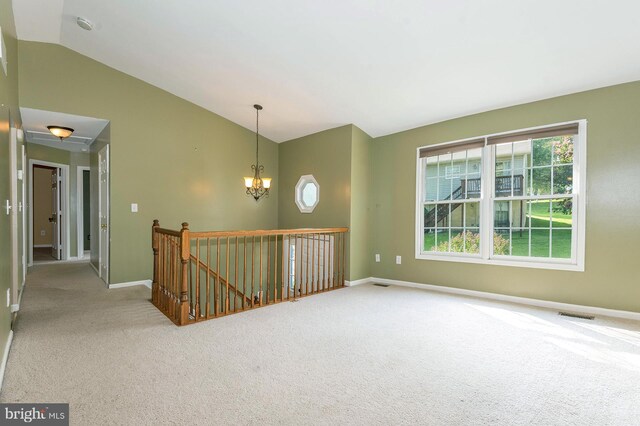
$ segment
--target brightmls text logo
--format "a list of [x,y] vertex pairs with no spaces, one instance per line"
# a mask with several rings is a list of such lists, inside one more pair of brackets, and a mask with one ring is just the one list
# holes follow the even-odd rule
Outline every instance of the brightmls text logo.
[[56,403],[54,404],[0,404],[0,425],[21,425],[30,424],[46,426],[58,426],[69,425],[69,404]]

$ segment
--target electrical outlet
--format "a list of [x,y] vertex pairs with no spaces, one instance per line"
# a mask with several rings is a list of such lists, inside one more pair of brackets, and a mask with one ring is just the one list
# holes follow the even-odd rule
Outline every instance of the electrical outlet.
[[375,254],[375,262],[378,262],[379,264],[380,260],[380,254]]
[[43,228],[40,232],[41,237],[42,236],[45,236],[46,234],[46,232]]
[[131,212],[135,213],[138,212],[138,204],[136,203],[132,203],[131,206]]
[[396,264],[400,265],[402,261],[401,256],[396,256]]

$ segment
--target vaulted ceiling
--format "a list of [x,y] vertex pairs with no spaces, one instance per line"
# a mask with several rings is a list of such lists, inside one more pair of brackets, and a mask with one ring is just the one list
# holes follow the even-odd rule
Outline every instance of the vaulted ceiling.
[[[640,3],[634,0],[482,0],[407,0],[403,1],[349,0],[306,1],[294,0],[182,0],[178,1],[126,0],[13,0],[18,35],[20,39],[57,43],[179,96],[246,127],[254,130],[254,103],[264,104],[260,133],[279,142],[352,122],[374,137],[469,114],[570,93],[640,79]],[[94,31],[86,31],[75,25],[78,15],[95,23]]]

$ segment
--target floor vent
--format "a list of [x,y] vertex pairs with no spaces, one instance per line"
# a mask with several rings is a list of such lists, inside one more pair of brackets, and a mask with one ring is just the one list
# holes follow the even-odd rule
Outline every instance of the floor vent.
[[559,312],[560,317],[561,316],[565,316],[575,318],[590,320],[594,320],[595,318],[594,316],[579,314],[572,313],[566,312]]
[[373,285],[381,287],[389,287],[389,284],[384,284],[374,283]]

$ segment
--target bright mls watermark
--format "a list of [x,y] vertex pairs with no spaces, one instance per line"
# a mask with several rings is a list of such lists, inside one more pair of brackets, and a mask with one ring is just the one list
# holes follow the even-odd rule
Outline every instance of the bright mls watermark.
[[69,404],[61,403],[44,404],[40,403],[2,403],[0,406],[0,425],[21,425],[28,424],[52,426],[58,426],[69,425]]

